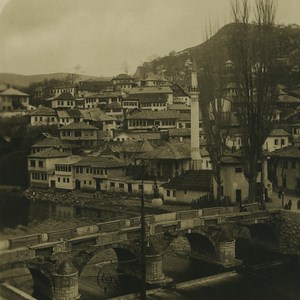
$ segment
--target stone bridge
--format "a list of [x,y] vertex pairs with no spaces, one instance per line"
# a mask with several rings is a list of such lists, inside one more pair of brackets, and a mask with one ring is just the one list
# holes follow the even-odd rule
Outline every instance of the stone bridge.
[[[236,259],[236,242],[241,239],[250,241],[258,246],[277,252],[290,255],[298,255],[300,236],[300,213],[280,210],[271,210],[259,211],[256,205],[248,212],[240,212],[238,207],[222,207],[182,211],[158,215],[146,216],[146,234],[147,238],[146,253],[146,279],[149,284],[163,284],[170,280],[163,275],[162,262],[164,252],[173,241],[180,236],[186,236],[190,246],[192,258],[220,265],[225,268],[233,268],[241,265],[242,261]],[[12,238],[7,240],[0,241],[0,271],[16,268],[26,267],[30,270],[34,283],[38,290],[49,299],[78,299],[78,277],[89,261],[100,252],[106,249],[114,249],[122,272],[138,277],[140,273],[140,239],[141,233],[140,218],[123,219],[82,227]]]

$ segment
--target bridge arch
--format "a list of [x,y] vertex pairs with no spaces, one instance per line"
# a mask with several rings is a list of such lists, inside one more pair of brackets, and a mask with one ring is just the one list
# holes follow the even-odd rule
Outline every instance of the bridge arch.
[[266,223],[256,223],[258,224],[254,224],[247,226],[250,232],[251,240],[256,243],[261,244],[266,244],[276,246],[278,245],[278,239],[276,233],[270,224]]
[[217,253],[215,245],[211,238],[204,234],[199,232],[196,233],[190,233],[186,235],[190,245],[191,251],[191,257],[201,257],[201,256],[205,257],[209,257],[212,259],[216,259],[217,255]]

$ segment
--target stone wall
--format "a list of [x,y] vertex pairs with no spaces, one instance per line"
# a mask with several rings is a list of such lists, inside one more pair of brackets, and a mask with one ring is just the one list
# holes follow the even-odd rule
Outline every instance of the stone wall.
[[280,252],[291,255],[299,255],[300,251],[300,212],[297,211],[281,210],[279,214],[272,222],[272,224],[278,237],[278,244]]

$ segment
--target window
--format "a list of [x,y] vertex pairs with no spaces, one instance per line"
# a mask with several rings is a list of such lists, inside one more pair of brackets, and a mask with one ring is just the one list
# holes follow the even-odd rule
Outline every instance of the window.
[[170,197],[170,190],[167,190],[167,196]]
[[176,190],[173,190],[173,197],[176,197]]
[[39,167],[42,168],[43,168],[43,161],[39,161],[38,164]]
[[66,182],[69,183],[70,179],[69,181],[69,178],[66,178]]
[[92,181],[89,181],[89,185],[92,185]]
[[30,167],[35,167],[36,163],[35,165],[35,160],[30,160]]
[[60,182],[60,177],[58,177],[58,182]]
[[86,180],[84,180],[84,185],[86,185]]
[[187,190],[184,190],[184,194],[187,194]]
[[239,168],[235,168],[235,173],[241,173],[242,172],[242,168],[238,167]]
[[124,189],[124,184],[123,183],[119,183],[119,188]]
[[285,139],[281,139],[281,145],[285,145]]
[[278,139],[274,139],[274,145],[278,145],[279,144]]
[[114,182],[110,182],[110,187],[115,187],[115,183]]
[[65,183],[65,178],[63,178],[63,183]]

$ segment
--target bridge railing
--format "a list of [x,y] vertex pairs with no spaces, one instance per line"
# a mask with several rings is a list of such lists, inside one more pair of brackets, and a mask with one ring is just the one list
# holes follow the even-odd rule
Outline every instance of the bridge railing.
[[[6,240],[0,240],[0,251],[5,250],[35,245],[48,242],[53,242],[70,239],[91,234],[115,232],[118,231],[133,228],[140,227],[140,217],[134,217],[129,219],[124,219],[98,223],[94,225],[51,231],[44,233],[40,233],[23,236],[13,237]],[[240,208],[237,206],[233,207],[216,207],[193,210],[180,211],[156,215],[150,215],[146,216],[146,222],[150,225],[160,223],[170,223],[175,222],[172,226],[178,221],[178,229],[182,228],[186,222],[182,223],[185,220],[193,220],[207,217],[225,215],[240,212]],[[258,204],[248,204],[247,207],[252,206],[252,212],[258,211]],[[247,209],[250,213],[250,208]]]

